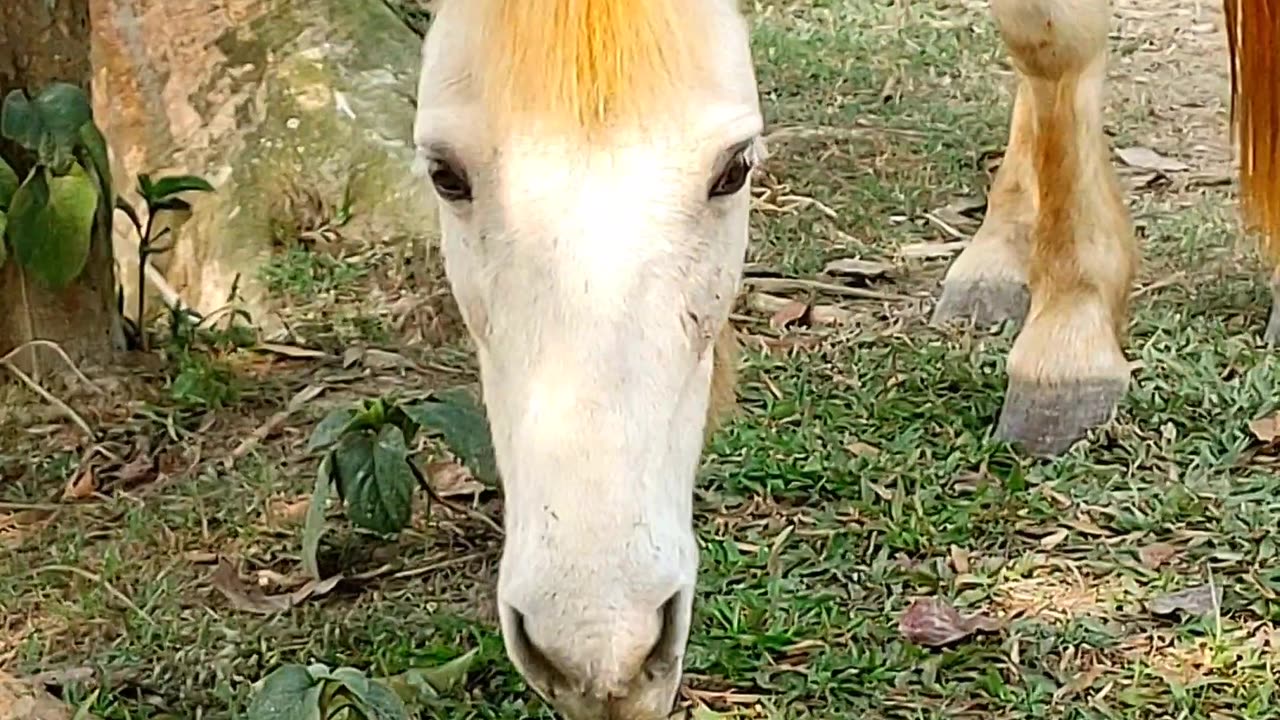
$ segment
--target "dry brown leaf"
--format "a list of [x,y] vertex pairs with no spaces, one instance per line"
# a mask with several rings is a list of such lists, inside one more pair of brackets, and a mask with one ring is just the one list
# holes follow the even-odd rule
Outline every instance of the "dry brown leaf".
[[1153,570],[1158,568],[1170,560],[1177,554],[1177,550],[1174,546],[1164,543],[1155,543],[1144,547],[1138,551],[1138,557],[1143,566]]
[[875,457],[881,454],[881,450],[874,446],[864,442],[855,440],[846,444],[846,450],[855,457],[867,456],[868,457]]
[[810,309],[809,304],[796,300],[792,300],[786,305],[776,311],[770,319],[769,324],[775,330],[781,330],[794,323],[806,325],[805,321]]
[[962,548],[954,545],[950,547],[949,553],[952,566],[956,573],[961,574],[965,574],[969,573],[971,568],[970,553]]
[[1046,550],[1053,549],[1066,540],[1069,535],[1069,531],[1065,529],[1061,529],[1053,533],[1040,539],[1039,543],[1042,548]]
[[1250,421],[1248,424],[1250,430],[1257,439],[1265,443],[1270,444],[1275,443],[1280,436],[1280,414],[1276,414],[1268,417],[1260,418]]
[[848,277],[874,278],[883,277],[893,270],[893,266],[887,263],[876,261],[869,261],[852,258],[842,258],[829,261],[822,270],[824,274]]
[[915,644],[933,647],[947,645],[962,639],[976,632],[991,632],[997,630],[1002,626],[999,621],[980,614],[965,618],[948,602],[940,598],[923,598],[915,601],[901,617],[899,623],[899,630],[905,639]]
[[1221,588],[1206,584],[1175,592],[1158,596],[1148,603],[1148,608],[1153,614],[1162,615],[1169,615],[1179,612],[1194,615],[1203,615],[1214,611],[1221,606]]
[[281,498],[274,499],[268,506],[267,513],[267,520],[269,525],[292,525],[300,523],[304,520],[310,504],[310,498],[305,496],[297,499]]
[[63,703],[52,696],[36,681],[19,678],[0,671],[0,720],[69,720],[75,716],[84,720],[94,720],[95,716],[87,714],[77,715],[75,709]]
[[[808,308],[807,323],[821,325],[844,325],[853,322],[854,318],[853,312],[845,308],[833,305],[813,305]],[[756,312],[774,314],[779,312],[794,302],[789,299],[764,293],[751,293],[747,298],[747,304],[750,309]],[[766,343],[774,341],[768,339],[762,339]]]
[[255,349],[291,358],[300,359],[318,359],[330,357],[329,354],[323,351],[304,348],[292,345],[276,343],[261,343],[255,347]]
[[1188,170],[1191,168],[1185,163],[1176,159],[1166,157],[1147,147],[1136,146],[1128,148],[1116,148],[1115,153],[1125,164],[1136,169],[1163,172],[1175,172]]
[[311,597],[317,597],[328,593],[344,578],[340,574],[320,581],[312,580],[296,590],[286,593],[269,595],[256,588],[247,586],[241,579],[234,565],[222,557],[210,581],[214,588],[223,594],[234,608],[242,611],[268,615],[285,611]]
[[427,476],[435,493],[442,498],[458,497],[462,496],[471,497],[481,494],[486,490],[486,486],[474,478],[470,470],[460,463],[443,461],[430,464],[427,468]]
[[901,258],[929,259],[949,257],[960,252],[969,245],[969,240],[955,240],[946,242],[936,242],[914,243],[901,246],[897,252]]
[[95,466],[91,463],[86,463],[77,474],[73,476],[64,489],[62,496],[63,502],[72,502],[84,500],[92,497],[99,487]]

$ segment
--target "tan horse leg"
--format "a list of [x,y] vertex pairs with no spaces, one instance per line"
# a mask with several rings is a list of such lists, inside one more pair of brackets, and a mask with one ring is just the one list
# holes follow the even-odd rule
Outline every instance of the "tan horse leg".
[[935,326],[957,320],[971,320],[983,326],[1008,320],[1021,325],[1029,305],[1028,278],[1031,233],[1036,217],[1037,188],[1034,161],[1035,118],[1030,83],[1024,79],[1019,85],[1012,116],[1009,142],[1004,158],[989,192],[987,213],[970,246],[964,250],[948,270],[943,282],[943,289],[931,321]]
[[1030,306],[1026,322],[1013,346],[1008,361],[1009,385],[997,433],[1036,454],[1058,454],[1091,428],[1108,421],[1128,386],[1129,368],[1121,348],[1127,323],[1127,299],[1137,259],[1130,218],[1108,153],[1102,111],[1110,5],[1109,0],[992,0],[993,11],[1004,40],[1030,91],[1034,123],[1034,165],[1037,182],[1037,213],[1032,229],[1029,271]]

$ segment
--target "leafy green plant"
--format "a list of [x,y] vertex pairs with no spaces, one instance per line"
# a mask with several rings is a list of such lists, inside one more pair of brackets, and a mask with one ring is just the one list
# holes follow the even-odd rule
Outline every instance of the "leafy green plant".
[[112,195],[112,183],[105,139],[93,120],[89,98],[81,88],[65,83],[52,83],[32,99],[21,89],[11,91],[0,106],[0,135],[35,155],[35,162],[25,178],[20,179],[13,167],[0,158],[0,265],[12,254],[23,269],[53,289],[65,287],[81,274],[87,262],[97,218],[106,216],[106,204]]
[[159,213],[166,211],[190,211],[190,204],[178,196],[186,192],[211,192],[215,189],[203,178],[191,175],[166,176],[153,181],[148,174],[139,174],[137,189],[147,208],[147,217],[144,223],[134,207],[121,197],[116,200],[116,207],[126,213],[139,237],[137,288],[137,316],[139,341],[142,351],[149,349],[148,335],[144,327],[145,319],[146,273],[148,258],[152,255],[166,252],[173,247],[156,245],[169,233],[170,227],[155,233],[155,223]]
[[482,408],[466,388],[453,388],[416,403],[402,404],[393,397],[362,401],[357,407],[333,411],[314,428],[307,449],[326,451],[320,462],[303,531],[303,562],[307,572],[317,579],[321,578],[316,557],[325,527],[325,508],[335,488],[344,505],[347,517],[355,526],[383,535],[393,535],[406,527],[411,519],[416,485],[430,489],[425,479],[409,457],[409,447],[419,430],[437,434],[481,481],[496,482],[496,470],[488,424]]
[[408,706],[430,705],[439,697],[463,682],[478,653],[475,649],[437,667],[413,668],[389,678],[369,678],[361,671],[348,667],[331,670],[323,664],[302,665],[290,664],[279,667],[264,678],[257,688],[247,712],[247,720],[408,720]]

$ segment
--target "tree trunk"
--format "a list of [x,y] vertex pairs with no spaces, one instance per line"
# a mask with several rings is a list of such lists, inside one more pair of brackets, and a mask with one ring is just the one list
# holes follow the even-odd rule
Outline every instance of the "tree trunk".
[[[12,257],[0,270],[0,357],[31,339],[54,340],[76,359],[91,357],[99,361],[123,346],[124,338],[116,304],[110,218],[107,214],[97,224],[87,264],[81,275],[67,288],[52,291],[24,273]],[[0,0],[0,98],[15,89],[25,89],[30,96],[54,81],[77,84],[88,91],[91,77],[89,14],[88,0]],[[24,178],[35,160],[20,148],[0,140],[0,155]]]
[[[216,187],[215,193],[194,195],[192,213],[171,229],[175,249],[154,261],[184,303],[205,314],[227,306],[233,292],[261,327],[272,328],[269,300],[257,272],[273,253],[273,234],[300,221],[285,196],[313,196],[336,212],[349,198],[353,223],[365,237],[435,238],[435,205],[424,183],[410,172],[414,156],[411,134],[421,40],[379,0],[90,0],[94,25],[95,109],[114,152],[113,168],[122,194],[133,200],[130,189],[138,172],[200,174]],[[136,305],[136,244],[118,221],[116,244],[126,296],[125,313],[132,314]]]

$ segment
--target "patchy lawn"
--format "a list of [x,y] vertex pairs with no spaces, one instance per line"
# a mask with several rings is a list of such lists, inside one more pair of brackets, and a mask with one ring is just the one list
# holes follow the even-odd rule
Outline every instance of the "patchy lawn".
[[[738,718],[1275,718],[1277,705],[1280,488],[1274,453],[1257,442],[1248,421],[1276,413],[1280,358],[1259,344],[1269,299],[1256,262],[1235,231],[1220,11],[1212,3],[1172,0],[1158,12],[1121,0],[1113,41],[1110,127],[1117,146],[1147,148],[1184,166],[1162,172],[1122,165],[1145,254],[1128,352],[1140,365],[1117,419],[1056,461],[1029,461],[989,437],[1000,407],[1009,331],[939,331],[925,326],[932,298],[956,244],[978,227],[981,200],[1005,138],[1013,80],[983,3],[971,0],[750,2],[773,155],[757,187],[751,275],[736,320],[749,346],[739,418],[713,440],[697,497],[703,569],[684,697],[687,704]],[[249,349],[224,330],[171,340],[166,351],[119,372],[97,370],[106,398],[67,388],[64,395],[100,434],[93,445],[34,396],[13,387],[0,405],[0,578],[0,669],[42,677],[72,703],[101,688],[91,708],[105,718],[229,718],[241,710],[250,684],[283,661],[322,662],[387,674],[481,650],[464,689],[448,694],[427,715],[454,718],[549,718],[504,658],[490,605],[501,504],[491,491],[418,512],[412,530],[390,547],[344,529],[331,532],[321,563],[358,578],[273,617],[238,611],[210,582],[219,555],[268,593],[299,585],[299,516],[316,470],[303,445],[314,422],[336,404],[391,391],[411,396],[474,379],[474,367],[437,277],[410,278],[400,249],[351,241],[287,250],[264,272],[288,306],[289,347]],[[998,624],[938,650],[906,642],[897,624],[914,599],[933,595]],[[774,327],[791,315],[789,300],[811,302],[813,326]],[[777,276],[859,287],[861,298],[778,281]],[[829,261],[866,260],[853,278],[822,275]],[[307,388],[323,390],[284,421],[271,417]],[[76,503],[59,501],[65,486],[91,491],[97,494]],[[420,447],[420,463],[445,459],[438,446]],[[1208,608],[1201,614],[1168,607],[1179,598]]]

